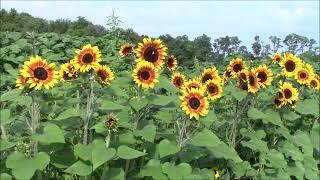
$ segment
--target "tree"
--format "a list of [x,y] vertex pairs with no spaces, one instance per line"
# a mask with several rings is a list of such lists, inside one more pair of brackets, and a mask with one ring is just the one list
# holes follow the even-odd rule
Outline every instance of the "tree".
[[276,36],[270,36],[269,38],[272,44],[272,51],[273,53],[277,53],[279,49],[279,48],[283,47],[281,44],[281,39]]
[[203,35],[195,38],[193,42],[193,46],[194,56],[196,56],[198,60],[203,62],[206,61],[212,61],[213,54],[212,51],[213,51],[211,43],[211,38],[204,34]]
[[252,49],[254,53],[254,54],[257,58],[260,54],[262,49],[262,47],[261,43],[260,38],[259,36],[255,36],[254,39],[255,41],[252,45]]

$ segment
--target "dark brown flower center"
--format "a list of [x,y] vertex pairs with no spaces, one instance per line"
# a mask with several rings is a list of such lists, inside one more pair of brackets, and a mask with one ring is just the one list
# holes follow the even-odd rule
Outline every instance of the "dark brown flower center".
[[212,75],[208,73],[209,74],[205,74],[202,78],[202,83],[204,83],[209,80],[213,79]]
[[126,47],[123,49],[123,53],[126,55],[131,54],[133,50],[134,49],[130,46],[127,46],[129,47]]
[[240,80],[239,87],[242,91],[243,90],[247,91],[248,89],[248,85],[246,81],[242,80]]
[[296,65],[294,61],[290,60],[288,60],[285,64],[285,69],[289,72],[293,72],[295,69]]
[[313,87],[317,87],[317,81],[315,80],[311,80],[310,83],[311,86]]
[[89,53],[88,53],[84,55],[83,58],[82,57],[84,63],[88,64],[93,62],[93,55]]
[[225,74],[226,77],[229,78],[231,77],[231,71],[226,71]]
[[102,81],[106,80],[108,76],[106,72],[104,71],[99,70],[97,73],[97,74],[101,79]]
[[147,71],[142,71],[140,75],[143,80],[148,80],[150,77],[150,73]]
[[212,85],[208,87],[208,90],[210,94],[215,94],[217,91],[217,86],[216,85]]
[[282,92],[278,92],[277,98],[278,97],[280,99],[284,98],[283,97],[283,93]]
[[257,78],[258,77],[260,82],[262,82],[262,83],[266,81],[268,77],[266,73],[264,71],[258,72]]
[[278,57],[274,60],[278,62],[281,60],[280,57]]
[[286,89],[282,92],[284,92],[284,96],[286,99],[290,99],[292,97],[292,93],[290,89]]
[[156,49],[152,47],[148,47],[144,52],[144,58],[146,61],[154,63],[155,62],[158,60],[159,53],[158,53],[157,49]]
[[249,82],[250,86],[255,86],[256,84],[256,83],[254,75],[250,74],[252,75],[249,75]]
[[46,70],[42,67],[39,67],[35,69],[34,72],[34,76],[38,79],[42,80],[46,80],[48,76],[48,74]]
[[182,87],[182,79],[180,78],[176,78],[175,84],[180,87],[181,85]]
[[299,78],[302,79],[306,79],[307,78],[307,74],[304,72],[300,72],[299,74]]
[[244,81],[246,81],[246,74],[244,73],[240,73],[239,76],[240,79]]
[[173,67],[174,65],[174,60],[171,56],[169,59],[168,57],[168,61],[167,64],[168,62],[168,67]]
[[233,66],[233,71],[237,73],[238,72],[242,70],[243,69],[242,64],[238,63]]
[[198,98],[194,97],[192,97],[191,99],[190,97],[189,104],[192,109],[198,109],[200,105],[200,100]]
[[274,100],[274,104],[278,106],[283,102],[278,98],[275,98]]

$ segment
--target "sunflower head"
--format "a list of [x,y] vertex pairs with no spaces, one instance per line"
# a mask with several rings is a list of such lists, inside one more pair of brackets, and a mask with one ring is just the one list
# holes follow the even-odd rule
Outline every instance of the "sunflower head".
[[85,45],[82,49],[76,50],[76,55],[72,61],[71,61],[77,69],[78,69],[82,72],[86,72],[91,70],[94,69],[98,65],[101,60],[101,53],[97,46],[92,46],[89,44],[87,45]]
[[257,68],[253,70],[257,75],[257,76],[259,79],[259,84],[261,87],[265,87],[271,85],[271,83],[273,79],[273,74],[271,69],[270,69],[264,64],[265,65],[261,65]]
[[151,38],[144,38],[143,41],[143,43],[139,43],[138,46],[137,50],[135,51],[138,58],[139,59],[136,59],[137,62],[144,61],[146,61],[152,63],[156,69],[158,69],[162,66],[165,59],[167,55],[167,49],[163,44],[161,40],[159,39],[152,40]]
[[283,93],[280,91],[279,91],[275,98],[273,100],[273,104],[274,104],[276,108],[280,108],[285,104],[284,97]]
[[19,76],[16,80],[16,87],[20,89],[23,89],[26,84],[27,80],[27,78],[21,75],[19,75]]
[[211,79],[213,80],[208,80],[205,85],[205,89],[209,99],[211,100],[215,100],[221,97],[222,95],[222,87],[218,81]]
[[127,43],[123,45],[122,45],[119,51],[119,55],[122,57],[127,57],[131,55],[134,50],[134,48],[133,44]]
[[277,53],[273,55],[272,58],[272,63],[274,64],[279,63],[282,59],[282,57],[280,53]]
[[221,82],[221,79],[218,73],[218,70],[214,67],[212,68],[205,68],[201,76],[200,77],[201,83],[205,83],[209,80],[214,80],[218,82]]
[[149,88],[153,88],[155,83],[159,82],[158,79],[159,74],[158,76],[157,70],[152,63],[146,61],[143,61],[139,62],[134,70],[132,75],[136,84],[139,86],[143,86],[142,87],[147,89]]
[[204,90],[202,89],[193,88],[188,91],[184,92],[182,96],[180,97],[182,101],[181,107],[183,111],[185,111],[188,116],[189,114],[190,119],[194,118],[197,120],[198,120],[200,116],[206,116],[204,115],[208,114],[208,110],[209,104],[207,99],[204,95]]
[[257,73],[256,73],[252,70],[248,72],[247,78],[248,92],[252,93],[256,93],[259,89],[260,87],[259,82],[259,78],[257,77]]
[[294,55],[290,53],[285,53],[283,60],[279,63],[282,68],[282,72],[286,77],[290,77],[295,75],[297,69],[301,66],[302,62],[301,59],[300,59]]
[[309,72],[306,68],[303,67],[299,67],[296,71],[295,76],[295,78],[299,84],[303,84],[305,85],[309,83],[313,76],[314,75],[310,74],[310,70]]
[[95,70],[97,79],[100,84],[105,84],[103,85],[110,84],[110,81],[114,79],[114,75],[110,68],[106,65],[98,65]]
[[25,62],[20,71],[20,73],[23,77],[27,79],[26,83],[30,84],[29,88],[33,88],[36,90],[40,90],[43,86],[47,89],[54,86],[57,82],[58,74],[54,69],[55,65],[54,63],[48,64],[46,60],[38,56],[34,57],[31,57],[30,60]]
[[60,66],[60,75],[61,81],[72,80],[76,79],[79,75],[80,71],[75,68],[74,64],[70,63],[65,63]]
[[199,79],[200,78],[194,78],[190,80],[189,80],[185,83],[184,84],[182,87],[182,90],[183,92],[188,91],[195,88],[200,89],[204,88],[203,87]]
[[116,127],[118,120],[117,116],[115,116],[115,115],[111,113],[112,114],[109,114],[106,118],[104,122],[105,127],[109,129],[114,129]]
[[236,58],[231,61],[230,62],[228,66],[227,70],[231,72],[230,73],[232,77],[236,77],[239,73],[241,70],[246,69],[246,65],[244,61],[243,60],[239,58]]
[[308,84],[307,83],[308,87],[312,88],[316,90],[319,90],[320,88],[320,82],[319,78],[316,77],[318,76],[313,76],[310,80]]
[[179,89],[181,89],[184,84],[186,80],[185,81],[185,76],[183,74],[179,73],[175,73],[172,75],[171,82]]
[[168,57],[166,61],[167,68],[171,71],[175,70],[177,67],[177,60],[175,56],[172,55]]
[[293,87],[293,85],[291,83],[285,82],[281,85],[280,90],[283,94],[283,100],[285,104],[292,104],[293,101],[297,101],[298,99],[299,93],[297,89]]

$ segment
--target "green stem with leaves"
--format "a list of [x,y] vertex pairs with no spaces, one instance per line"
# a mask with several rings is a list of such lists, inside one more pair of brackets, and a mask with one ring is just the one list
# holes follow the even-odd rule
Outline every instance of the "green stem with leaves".
[[89,79],[90,83],[90,87],[89,91],[87,95],[86,114],[86,116],[84,122],[84,131],[83,140],[83,144],[86,145],[88,144],[88,130],[91,118],[93,112],[92,111],[92,106],[94,102],[94,95],[93,88],[94,84],[93,78],[95,77],[91,76]]

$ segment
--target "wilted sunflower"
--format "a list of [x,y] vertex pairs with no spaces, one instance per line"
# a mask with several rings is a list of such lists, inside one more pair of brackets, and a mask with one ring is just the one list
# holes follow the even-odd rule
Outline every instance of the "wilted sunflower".
[[132,53],[134,49],[134,48],[133,44],[127,43],[123,45],[122,45],[119,51],[119,55],[122,57],[126,57],[132,54]]
[[95,69],[97,65],[99,65],[100,60],[101,62],[101,53],[98,48],[97,46],[92,46],[89,44],[87,45],[86,45],[81,49],[80,50],[76,50],[76,54],[77,54],[71,62],[75,65],[76,69],[78,69],[82,72],[86,72],[90,70]]
[[273,104],[277,107],[275,108],[280,108],[285,104],[284,100],[284,96],[283,92],[279,91],[281,92],[278,92],[277,96],[273,99]]
[[220,83],[214,80],[208,80],[205,85],[205,89],[207,94],[208,94],[208,99],[213,100],[215,100],[221,97],[222,95],[222,87]]
[[166,61],[167,68],[171,71],[176,69],[177,67],[177,60],[175,56],[171,55]]
[[149,62],[145,61],[140,61],[142,62],[139,62],[134,70],[132,75],[134,79],[134,81],[139,85],[137,86],[141,86],[144,88],[153,88],[155,83],[158,82],[158,76],[157,71],[153,64]]
[[280,53],[277,53],[273,55],[272,58],[272,63],[274,64],[279,63],[282,59],[282,57]]
[[286,77],[290,77],[295,75],[297,68],[299,68],[301,65],[301,60],[297,57],[294,55],[290,53],[285,53],[283,60],[279,63],[282,68],[282,72]]
[[313,76],[310,80],[308,84],[308,86],[314,89],[319,90],[320,88],[320,80],[316,77],[318,76]]
[[195,88],[200,89],[204,88],[203,87],[198,78],[194,78],[190,80],[187,81],[187,83],[186,81],[182,87],[182,92],[186,92],[190,90],[191,89]]
[[179,73],[175,73],[172,75],[171,82],[179,89],[181,89],[184,84],[186,80],[185,81],[185,76],[183,74]]
[[180,107],[186,112],[186,114],[190,116],[190,119],[194,118],[193,117],[197,120],[198,120],[200,116],[206,116],[204,115],[208,114],[208,108],[209,104],[207,99],[204,95],[204,91],[203,89],[199,89],[193,88],[188,91],[184,92],[182,96],[180,97],[182,101],[182,103]]
[[239,58],[236,58],[231,61],[230,62],[228,66],[227,70],[231,72],[230,73],[232,77],[236,77],[241,70],[246,69],[246,65],[244,61],[243,60]]
[[27,78],[23,76],[19,75],[19,76],[16,81],[16,87],[20,88],[18,89],[23,89],[27,81]]
[[79,70],[76,69],[74,65],[75,64],[69,63],[65,63],[60,66],[60,75],[61,81],[72,80],[76,79],[79,75]]
[[248,72],[247,79],[248,88],[248,92],[255,93],[258,91],[260,86],[259,85],[259,78],[257,77],[257,73],[256,73],[251,70],[251,71]]
[[30,60],[25,62],[20,71],[20,74],[25,78],[27,78],[27,83],[30,84],[29,88],[33,88],[36,90],[40,90],[43,86],[47,89],[54,86],[57,82],[57,77],[58,77],[57,73],[54,69],[55,65],[54,63],[48,64],[46,60],[38,56],[34,57],[31,57]]
[[271,83],[273,79],[273,74],[271,69],[270,69],[264,64],[265,65],[261,65],[257,68],[253,70],[257,75],[257,76],[259,79],[259,84],[261,87],[265,87],[271,85]]
[[144,38],[143,41],[143,43],[139,43],[136,52],[138,59],[136,59],[137,62],[144,61],[146,61],[152,63],[156,69],[158,69],[162,66],[165,59],[167,55],[167,49],[163,44],[161,40],[159,39],[152,40],[151,38]]
[[112,114],[109,114],[106,118],[104,122],[104,124],[106,128],[111,129],[115,128],[116,124],[117,126],[118,119],[116,115],[115,117],[115,115],[111,113]]
[[297,89],[293,87],[291,83],[285,82],[280,86],[280,90],[283,94],[284,99],[283,99],[286,105],[287,103],[292,104],[293,101],[297,101],[298,99],[299,93]]
[[102,84],[110,84],[110,81],[114,79],[114,75],[110,68],[106,65],[98,65],[95,70],[96,71],[96,75],[99,83]]
[[220,83],[221,81],[221,79],[218,73],[218,70],[214,67],[210,68],[205,68],[203,71],[203,72],[200,77],[201,83],[205,83],[209,80],[214,80]]

